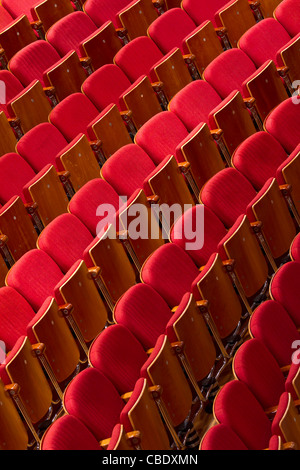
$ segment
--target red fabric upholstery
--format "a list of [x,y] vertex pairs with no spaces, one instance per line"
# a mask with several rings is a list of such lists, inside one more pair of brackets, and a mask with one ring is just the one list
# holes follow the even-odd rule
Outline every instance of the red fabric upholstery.
[[249,181],[237,170],[233,168],[226,168],[218,173],[207,182],[202,189],[200,197],[203,203],[215,213],[227,228],[231,227],[235,222],[238,217],[246,212],[247,206],[253,199],[256,195],[255,190]]
[[239,437],[231,428],[226,425],[222,424],[216,424],[209,429],[205,434],[201,442],[200,449],[203,450],[213,451],[224,450],[248,450],[244,443],[243,443]]
[[75,93],[68,96],[57,105],[51,112],[49,116],[50,122],[59,129],[66,139],[69,142],[75,138],[78,134],[83,133],[87,134],[87,126],[98,116],[99,112],[92,102],[82,93]]
[[165,244],[156,250],[148,259],[144,264],[141,271],[141,276],[142,282],[151,286],[162,296],[171,308],[178,305],[186,292],[191,292],[191,287],[192,283],[199,273],[198,269],[187,253],[179,247],[173,244]]
[[29,251],[16,262],[7,275],[7,285],[15,289],[29,302],[33,309],[37,312],[45,300],[49,296],[53,296],[54,288],[63,276],[62,272],[53,260],[46,253],[41,250],[34,249]]
[[281,395],[280,400],[278,405],[276,414],[272,422],[272,433],[275,435],[280,436],[285,442],[285,440],[280,428],[280,422],[284,415],[288,406],[289,396],[288,392],[285,392]]
[[277,64],[277,51],[290,41],[290,36],[280,23],[273,18],[265,18],[264,20],[259,22],[248,30],[239,40],[239,47],[250,57],[257,67],[260,67],[265,62],[270,59]]
[[67,388],[64,395],[64,407],[69,414],[81,420],[95,436],[98,441],[109,438],[111,435],[115,425],[119,423],[120,414],[124,404],[119,394],[113,385],[101,372],[94,368],[89,368],[80,372],[72,381]]
[[43,86],[47,86],[44,81],[44,72],[55,64],[61,59],[59,54],[51,44],[42,40],[38,40],[25,47],[14,55],[10,62],[10,70],[19,80],[24,86],[28,85],[34,80],[39,80]]
[[[109,204],[111,211],[109,212],[113,213],[113,209],[118,212],[120,201],[119,196],[110,184],[100,178],[91,180],[87,183],[74,195],[69,204],[69,211],[84,223],[85,225],[94,236],[101,232],[105,225],[108,223],[107,218],[108,214],[104,212],[100,213],[98,208],[101,209],[102,205]],[[112,223],[114,219],[114,214],[110,221]]]
[[131,82],[133,82],[143,75],[151,76],[150,72],[153,65],[163,58],[163,54],[154,42],[148,37],[142,36],[132,40],[118,51],[114,58],[114,62],[123,70]]
[[[36,0],[2,0],[2,5],[6,11],[10,14],[12,18],[16,18],[22,15],[26,15],[28,17],[29,21],[33,21],[33,18],[31,12],[31,8],[37,3]],[[1,14],[2,16],[2,11]]]
[[254,62],[240,49],[234,48],[225,51],[212,61],[206,68],[204,72],[204,78],[216,91],[224,100],[232,91],[237,90],[243,95],[243,89],[242,85],[245,80],[254,73],[256,72],[256,68]]
[[149,25],[148,32],[149,36],[157,45],[161,51],[165,54],[167,53],[175,47],[181,48],[182,53],[184,53],[184,49],[182,46],[184,39],[191,34],[196,27],[196,25],[188,14],[180,8],[172,8],[166,11],[165,14],[161,15]]
[[40,235],[38,241],[39,248],[48,254],[56,263],[65,274],[78,259],[82,259],[85,248],[94,240],[93,236],[82,222],[73,214],[66,213],[55,218],[51,223],[46,226]]
[[286,160],[287,154],[278,141],[271,135],[262,131],[254,134],[241,143],[234,153],[232,159],[234,167],[242,173],[252,184],[256,190],[261,189],[267,180],[272,177],[276,177],[277,168]]
[[268,116],[265,121],[265,129],[278,140],[288,153],[292,153],[299,144],[300,140],[299,118],[300,114],[300,97],[291,97],[278,105]]
[[102,450],[96,438],[82,422],[74,416],[66,414],[58,419],[48,428],[43,437],[41,445],[41,450],[48,451],[66,451],[87,450],[91,451]]
[[206,122],[209,126],[209,113],[221,103],[221,98],[210,84],[202,80],[196,80],[185,86],[180,92],[178,92],[170,102],[169,107],[170,111],[177,115],[178,117],[184,124],[190,133],[200,122]]
[[198,0],[183,0],[182,5],[183,8],[195,22],[198,26],[204,21],[208,19],[213,23],[215,27],[218,26],[215,21],[215,14],[219,9],[227,4],[226,0],[215,0],[212,2],[201,2],[200,4]]
[[300,325],[300,313],[299,290],[300,268],[300,262],[292,261],[281,266],[273,277],[270,286],[270,291],[272,298],[282,304],[298,328]]
[[33,179],[36,175],[34,171],[24,159],[19,155],[15,153],[10,153],[2,156],[0,162],[0,201],[3,205],[12,197],[16,195],[19,196],[25,203],[25,197],[23,193],[23,188],[27,182]]
[[115,190],[120,196],[125,196],[130,197],[135,190],[139,188],[143,188],[144,181],[152,171],[156,169],[155,165],[151,159],[142,148],[134,144],[129,144],[122,147],[113,154],[104,164],[101,169],[101,175]]
[[152,117],[140,128],[135,136],[135,141],[151,158],[157,166],[167,155],[176,155],[176,148],[183,139],[188,136],[188,131],[180,119],[174,114],[168,111],[163,111]]
[[241,439],[249,450],[259,450],[267,448],[271,434],[271,423],[265,414],[263,409],[257,400],[244,383],[237,380],[233,380],[223,385],[215,399],[214,406],[214,413],[217,420],[221,423],[230,427]]
[[277,406],[279,402],[281,394],[285,391],[285,379],[277,362],[265,345],[257,337],[244,342],[237,351],[234,358],[234,370],[237,378],[246,384],[249,389],[261,404],[264,409]]
[[17,151],[37,173],[47,164],[53,164],[57,170],[56,157],[59,152],[63,150],[68,144],[67,141],[57,128],[53,125],[49,123],[41,123],[30,130],[17,142]]
[[143,346],[145,350],[149,349],[153,347],[159,335],[165,332],[166,326],[171,316],[171,312],[169,307],[163,298],[149,285],[140,283],[133,286],[119,299],[114,309],[114,318],[117,323],[126,327],[133,333]]
[[14,346],[19,337],[25,335],[27,325],[35,315],[35,312],[25,299],[14,289],[10,287],[2,287],[0,290],[0,339],[5,343],[7,352],[11,350]]
[[118,28],[121,26],[120,21],[117,16],[120,11],[131,3],[136,3],[134,2],[130,2],[127,0],[115,0],[112,2],[107,2],[104,0],[87,0],[84,5],[84,10],[92,19],[98,27],[103,26],[101,25],[107,21],[112,21],[115,27]]
[[136,382],[140,375],[140,370],[142,366],[148,358],[147,354],[140,343],[130,330],[121,324],[117,324],[109,327],[102,332],[93,342],[89,352],[89,358],[92,365],[94,367],[107,377],[116,388],[121,395],[133,390]]
[[284,307],[278,302],[274,300],[267,300],[259,305],[255,310],[250,320],[251,334],[265,345],[277,361],[280,367],[283,367],[290,364],[292,359],[292,351],[291,346],[294,341],[300,341],[300,335],[295,325]]
[[283,172],[284,168],[298,156],[299,153],[300,155],[300,144],[296,146],[296,147],[289,155],[284,161],[277,169],[276,174],[276,178],[278,182],[278,184],[282,185],[286,184],[286,181],[284,177]]
[[0,8],[0,30],[4,29],[7,26],[12,22],[14,18],[13,17],[8,11],[8,10],[1,5]]
[[85,94],[98,109],[102,110],[107,106],[114,102],[121,110],[121,108],[119,101],[120,96],[131,86],[131,82],[121,69],[117,66],[113,64],[107,64],[102,66],[86,79],[82,86],[82,89]]
[[283,26],[290,36],[296,36],[300,31],[300,26],[299,28],[300,20],[300,0],[282,0],[277,7],[274,13],[274,15],[277,20]]
[[7,104],[16,96],[24,90],[23,86],[20,82],[10,71],[6,70],[0,70],[0,80],[5,83],[5,103],[0,103],[0,111],[4,111],[7,116],[9,116],[9,114],[7,108]]
[[300,262],[300,234],[297,234],[291,245],[290,252],[290,253],[292,260],[299,262]]
[[97,27],[88,15],[81,11],[74,11],[74,12],[62,18],[50,27],[46,34],[47,41],[57,50],[61,57],[62,57],[74,49],[78,55],[81,56],[80,45],[84,40],[97,30]]
[[[214,213],[207,206],[201,205],[195,205],[184,213],[181,218],[176,221],[170,232],[170,240],[175,244],[179,246],[189,254],[197,266],[200,267],[206,264],[211,254],[217,251],[219,241],[226,235],[227,231],[223,224]],[[195,246],[189,249],[188,244],[196,243],[196,235],[199,236],[199,230],[204,229],[204,243],[202,248],[194,249]],[[202,209],[204,212],[204,222],[203,227],[199,225],[198,219],[201,215]],[[195,239],[188,239],[185,235],[187,231],[195,234]]]
[[[299,351],[296,351],[296,354],[292,356],[292,361],[291,366],[289,370],[288,375],[285,382],[285,391],[291,394],[292,399],[295,401],[299,399],[298,392],[296,391],[293,383],[296,376],[298,375],[299,371]],[[299,343],[297,343],[298,348],[299,350]]]

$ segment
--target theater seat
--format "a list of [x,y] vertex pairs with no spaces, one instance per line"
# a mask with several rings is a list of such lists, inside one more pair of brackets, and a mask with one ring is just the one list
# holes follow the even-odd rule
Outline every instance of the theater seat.
[[[300,27],[299,26],[300,19],[299,18],[299,0],[284,0],[279,3],[274,12],[274,17],[285,29],[289,34],[292,37],[296,36],[299,32]],[[291,10],[293,14],[290,14]]]

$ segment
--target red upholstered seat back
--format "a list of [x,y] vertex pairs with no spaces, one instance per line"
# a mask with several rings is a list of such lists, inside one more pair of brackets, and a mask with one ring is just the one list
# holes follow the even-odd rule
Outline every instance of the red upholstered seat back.
[[131,82],[133,82],[143,75],[147,75],[150,79],[150,70],[155,63],[162,59],[163,54],[154,42],[148,36],[142,36],[132,40],[118,51],[114,58],[114,62],[123,70]]
[[229,426],[222,424],[216,424],[209,429],[205,434],[201,442],[200,450],[205,450],[212,451],[223,450],[248,450],[244,443],[242,442],[240,438]]
[[10,70],[20,81],[25,86],[29,85],[34,80],[38,80],[45,86],[43,75],[44,72],[60,60],[60,56],[56,50],[48,42],[41,40],[37,40],[25,47],[14,55],[9,64]]
[[[300,15],[300,0],[285,0],[284,2],[280,2],[276,9],[274,13],[275,17],[285,29],[291,37],[295,36],[299,33]],[[292,10],[292,15],[291,13]]]
[[89,36],[97,30],[97,27],[90,17],[81,11],[75,11],[59,20],[47,31],[46,36],[48,42],[57,50],[61,57],[67,54],[74,49],[80,56],[80,50],[79,45]]
[[48,254],[57,264],[65,274],[77,260],[83,258],[83,253],[87,246],[92,242],[94,238],[93,236],[82,222],[73,214],[66,213],[57,217],[49,224],[44,229],[40,235],[38,241],[39,248]]
[[281,103],[273,110],[271,112],[266,119],[265,124],[265,129],[278,140],[288,153],[291,153],[298,145],[300,141],[300,131],[299,127],[300,109],[300,96],[289,98]]
[[26,333],[27,324],[31,321],[35,314],[35,312],[25,299],[13,288],[5,286],[0,289],[0,338],[5,344],[7,352],[12,349],[18,338]]
[[241,49],[234,48],[225,51],[212,61],[206,68],[204,72],[204,77],[206,81],[212,85],[212,86],[222,98],[226,98],[232,91],[237,90],[243,95],[243,89],[242,85],[245,80],[253,74],[256,70],[255,64],[253,62]]
[[147,354],[140,343],[130,330],[121,324],[117,324],[105,329],[96,339],[93,343],[90,349],[89,356],[92,366],[104,374],[114,385],[120,394],[123,394],[134,389],[135,384],[139,377],[141,368],[148,358]]
[[95,436],[98,441],[109,438],[111,435],[115,425],[119,423],[119,417],[124,404],[119,394],[113,385],[101,372],[94,368],[89,368],[84,370],[70,383],[65,392],[64,399],[64,405],[67,412],[81,420],[90,430]]
[[17,142],[17,151],[28,163],[36,172],[38,172],[43,169],[45,165],[50,164],[54,165],[57,169],[56,161],[56,157],[59,152],[69,144],[65,138],[55,126],[49,123],[41,123],[30,130]]
[[166,326],[171,316],[171,312],[169,307],[165,301],[150,285],[139,283],[130,288],[119,300],[116,305],[114,311],[114,317],[116,322],[128,328],[142,344],[145,350],[149,349],[153,347],[159,335],[165,332]]
[[282,304],[294,322],[297,328],[300,326],[300,307],[299,290],[300,268],[300,262],[292,261],[281,266],[275,274],[272,279],[270,287],[270,291],[272,298]]
[[183,41],[196,27],[196,25],[189,15],[180,8],[172,8],[159,17],[153,22],[150,25],[148,29],[148,33],[150,37],[157,45],[164,54],[166,54],[171,51],[174,47],[179,47],[184,54],[184,51],[182,45]]
[[[33,18],[31,12],[31,8],[36,4],[36,0],[2,0],[2,6],[7,10],[13,19],[25,14],[28,17],[29,21],[33,21]],[[2,10],[1,12],[1,17],[2,15]]]
[[291,37],[280,23],[273,18],[266,18],[249,29],[239,40],[239,47],[250,57],[257,67],[259,67],[264,64],[267,60],[273,60],[276,64],[276,57],[277,51],[290,41]]
[[135,141],[151,158],[157,166],[163,159],[169,155],[175,155],[176,148],[184,138],[188,136],[188,131],[180,119],[174,114],[168,111],[164,111],[154,116],[150,119],[140,128],[135,137]]
[[112,21],[115,27],[120,27],[120,22],[116,18],[117,13],[124,8],[130,3],[128,0],[115,0],[112,2],[108,2],[105,0],[87,0],[84,5],[84,10],[93,20],[98,27],[99,27],[107,21]]
[[122,147],[117,151],[106,161],[101,170],[101,173],[103,177],[116,191],[120,196],[125,196],[130,197],[136,189],[143,187],[143,182],[151,172],[155,169],[155,165],[151,159],[143,149],[134,144],[129,144]]
[[0,30],[4,29],[5,27],[11,23],[14,19],[14,17],[10,14],[8,10],[1,5],[0,8]]
[[102,110],[112,103],[116,104],[120,109],[119,103],[119,99],[122,94],[131,84],[128,78],[120,68],[113,64],[106,64],[97,70],[85,80],[82,86],[82,90],[98,109]]
[[98,116],[99,112],[90,100],[86,96],[81,93],[75,93],[68,96],[57,105],[51,112],[49,116],[50,122],[58,128],[68,141],[73,140],[78,134],[83,133],[87,134],[87,126]]
[[5,83],[5,103],[1,102],[0,105],[0,111],[4,111],[7,116],[8,116],[7,107],[7,103],[24,90],[23,86],[20,82],[12,73],[7,70],[0,70],[0,80]]
[[255,190],[249,181],[237,170],[233,168],[226,168],[218,173],[207,182],[202,189],[200,197],[203,203],[209,207],[219,218],[224,224],[228,228],[232,226],[240,215],[245,213],[248,205],[256,195]]
[[22,191],[25,184],[35,177],[36,174],[29,164],[19,155],[15,153],[10,153],[2,156],[0,160],[0,203],[5,204],[12,197],[16,195],[20,197],[25,203],[25,198]]
[[215,25],[213,26],[218,26],[215,21],[214,15],[217,11],[227,3],[226,0],[216,0],[209,2],[201,2],[200,4],[198,0],[183,0],[182,5],[183,8],[195,22],[199,26],[204,20],[209,20]]

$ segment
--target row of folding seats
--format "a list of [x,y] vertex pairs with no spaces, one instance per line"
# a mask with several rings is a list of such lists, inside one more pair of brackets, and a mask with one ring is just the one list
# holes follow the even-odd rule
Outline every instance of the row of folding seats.
[[[282,448],[299,448],[299,414],[297,410],[297,405],[299,398],[299,364],[298,353],[299,339],[298,296],[300,264],[296,261],[289,261],[278,269],[272,278],[269,288],[270,298],[261,303],[254,311],[248,324],[250,338],[241,345],[233,357],[232,368],[235,379],[234,384],[226,385],[219,393],[221,397],[216,397],[214,405],[214,413],[217,424],[205,433],[200,446],[201,449],[257,449],[267,447],[267,441],[260,447],[258,435],[263,430],[258,427],[255,433],[256,437],[247,433],[246,426],[249,430],[252,417],[244,415],[244,420],[236,420],[237,410],[226,406],[221,410],[220,404],[224,405],[222,397],[230,393],[227,389],[241,389],[240,393],[247,393],[254,398],[266,415],[271,418],[273,434],[277,434]],[[225,437],[226,429],[229,434]]]

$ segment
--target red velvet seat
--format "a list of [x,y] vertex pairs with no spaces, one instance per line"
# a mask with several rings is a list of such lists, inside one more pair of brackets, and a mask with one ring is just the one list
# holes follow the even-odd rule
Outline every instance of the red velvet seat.
[[299,104],[300,102],[299,97],[294,96],[284,101],[272,110],[266,119],[265,124],[265,129],[279,141],[287,153],[291,153],[295,150],[299,143],[300,136],[299,125],[298,127],[300,108]]
[[259,339],[268,349],[277,361],[280,367],[288,366],[292,361],[291,347],[295,341],[299,341],[300,336],[296,326],[283,305],[274,300],[266,300],[259,305],[254,311],[249,323],[249,331],[252,337]]
[[283,26],[290,36],[296,36],[299,32],[300,27],[299,26],[300,22],[299,13],[299,0],[283,0],[276,8],[274,12],[274,16],[277,21]]
[[[286,383],[290,381],[290,377],[286,378],[274,357],[262,341],[256,338],[253,338],[244,342],[235,354],[233,362],[233,369],[235,377],[240,381],[246,384],[248,388],[253,394],[259,402],[264,410],[278,406],[281,396],[287,389]],[[292,397],[295,401],[299,398],[295,390],[292,390]]]
[[297,234],[291,245],[290,250],[290,255],[292,260],[295,261],[300,262],[300,236],[298,235]]
[[243,443],[239,437],[231,428],[226,425],[222,424],[216,424],[209,429],[204,435],[201,441],[200,445],[199,450],[215,451],[220,450],[231,450],[235,451],[238,450],[242,451],[244,450],[248,450],[244,443]]
[[300,323],[299,314],[299,305],[298,287],[298,283],[300,268],[300,264],[295,261],[291,261],[281,266],[272,278],[270,286],[270,292],[271,298],[275,300],[281,304],[286,310],[292,319],[298,329]]
[[[231,428],[240,438],[244,443],[248,449],[253,450],[265,449],[269,447],[270,440],[274,434],[278,436],[278,422],[282,419],[287,408],[286,400],[281,401],[274,418],[270,421],[260,404],[245,384],[237,380],[232,380],[224,385],[216,397],[214,404],[214,412],[217,422],[225,425]],[[284,438],[282,442],[287,442]]]

